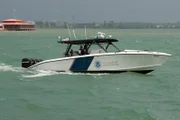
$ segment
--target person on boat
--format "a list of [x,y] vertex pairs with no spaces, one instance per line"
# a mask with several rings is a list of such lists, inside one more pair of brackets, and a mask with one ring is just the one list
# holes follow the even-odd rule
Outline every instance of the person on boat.
[[73,50],[71,48],[70,55],[71,56],[73,56]]
[[84,51],[83,53],[86,54],[88,54],[88,48],[86,43],[84,46],[83,52]]
[[81,44],[79,51],[79,55],[84,55],[84,53],[83,46]]

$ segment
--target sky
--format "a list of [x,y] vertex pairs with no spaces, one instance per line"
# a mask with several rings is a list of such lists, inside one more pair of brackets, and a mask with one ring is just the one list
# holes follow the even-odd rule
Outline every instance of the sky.
[[54,20],[72,22],[93,22],[91,21],[98,22],[108,21],[123,22],[176,22],[180,22],[180,0],[0,0],[0,20],[12,18],[16,18],[24,20]]

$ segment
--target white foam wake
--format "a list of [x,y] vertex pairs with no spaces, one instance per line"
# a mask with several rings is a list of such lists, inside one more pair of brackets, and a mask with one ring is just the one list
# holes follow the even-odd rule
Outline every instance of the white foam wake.
[[0,63],[0,72],[14,72],[21,73],[21,77],[24,78],[32,78],[43,77],[47,76],[60,75],[78,75],[78,76],[80,75],[91,76],[95,77],[105,75],[110,75],[106,73],[97,73],[99,74],[95,73],[74,73],[69,71],[67,72],[59,72],[51,71],[35,70],[31,70],[20,67],[15,67],[11,65],[8,65],[4,63]]
[[22,77],[27,78],[34,78],[39,77],[50,76],[58,74],[58,72],[51,71],[47,71],[39,70],[37,71],[28,71],[29,74],[23,74]]
[[29,74],[23,74],[22,77],[27,78],[31,78],[42,77],[46,76],[61,75],[83,75],[96,76],[109,75],[105,73],[98,74],[84,73],[74,73],[69,71],[67,72],[62,72],[48,71],[39,70],[37,71],[28,71]]
[[13,67],[12,65],[8,65],[4,63],[1,63],[0,66],[0,71],[6,72],[10,71],[15,72],[23,72],[23,68],[19,67]]

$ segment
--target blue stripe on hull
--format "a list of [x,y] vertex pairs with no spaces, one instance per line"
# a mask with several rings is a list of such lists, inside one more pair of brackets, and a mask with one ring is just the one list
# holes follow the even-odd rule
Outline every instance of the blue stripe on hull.
[[73,72],[87,73],[117,73],[130,72],[134,72],[138,73],[145,74],[152,72],[154,70],[147,70],[133,71],[119,71],[107,70],[103,70],[101,71],[75,71]]
[[90,57],[76,58],[74,61],[74,62],[71,67],[70,70],[71,71],[87,71],[94,57],[92,56]]

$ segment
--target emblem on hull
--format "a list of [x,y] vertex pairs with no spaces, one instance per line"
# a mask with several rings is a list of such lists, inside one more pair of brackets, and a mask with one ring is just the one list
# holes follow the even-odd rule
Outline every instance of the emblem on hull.
[[94,65],[96,68],[100,68],[101,66],[101,65],[100,61],[95,61]]

